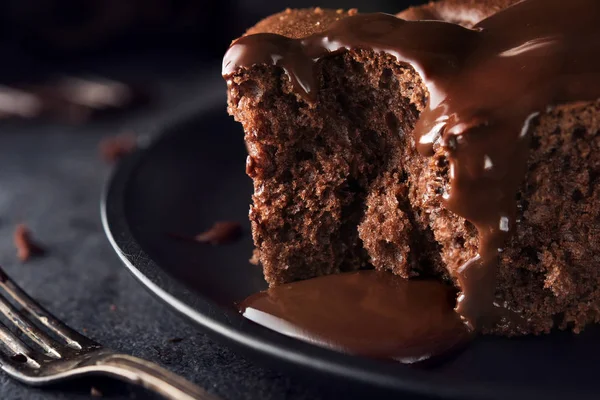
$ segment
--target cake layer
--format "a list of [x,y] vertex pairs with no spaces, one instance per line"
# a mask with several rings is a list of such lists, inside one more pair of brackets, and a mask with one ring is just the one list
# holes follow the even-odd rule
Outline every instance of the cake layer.
[[[422,72],[393,55],[366,48],[352,48],[319,58],[310,66],[315,81],[301,80],[272,59],[225,70],[229,90],[228,111],[243,124],[249,153],[247,171],[253,180],[255,190],[250,215],[257,255],[270,285],[366,267],[388,269],[401,276],[434,275],[454,282],[464,292],[465,282],[460,270],[481,253],[481,228],[449,208],[445,197],[453,188],[448,147],[438,146],[432,158],[420,155],[412,131],[432,100]],[[527,119],[526,171],[516,184],[516,211],[509,235],[496,258],[494,290],[497,305],[520,315],[480,326],[484,332],[514,334],[547,332],[554,326],[579,330],[586,324],[599,321],[600,294],[596,255],[600,247],[597,231],[600,211],[595,181],[600,174],[598,101],[582,101],[553,107]],[[288,10],[263,20],[248,32],[276,34],[268,39],[281,50],[280,36],[300,39],[323,31],[354,13],[336,10]],[[470,26],[514,1],[485,2],[455,0],[435,3],[399,14],[406,18],[444,19]],[[288,55],[300,54],[292,47]]]

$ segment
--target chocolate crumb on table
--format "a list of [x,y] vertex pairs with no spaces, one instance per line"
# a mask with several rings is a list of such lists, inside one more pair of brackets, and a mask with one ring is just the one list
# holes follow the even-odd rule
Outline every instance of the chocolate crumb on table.
[[46,253],[46,249],[38,243],[32,239],[30,231],[25,224],[19,224],[16,228],[14,234],[14,243],[17,250],[17,256],[20,261],[24,262],[35,256],[41,256]]
[[113,163],[118,161],[135,150],[137,146],[137,138],[135,134],[129,132],[105,138],[99,143],[99,151],[102,159],[109,163]]
[[208,230],[195,236],[195,240],[202,243],[208,243],[214,245],[219,245],[233,242],[240,238],[242,233],[242,227],[238,222],[228,221],[218,221]]
[[177,337],[172,337],[174,338],[169,338],[167,341],[170,343],[179,343],[183,341],[184,339],[185,338]]

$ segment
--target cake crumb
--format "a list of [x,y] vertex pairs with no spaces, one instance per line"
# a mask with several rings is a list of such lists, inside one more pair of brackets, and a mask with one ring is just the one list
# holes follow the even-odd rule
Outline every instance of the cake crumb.
[[348,10],[348,15],[351,16],[356,15],[358,12],[359,11],[355,8],[353,8]]
[[314,9],[314,13],[317,14],[323,14],[323,9],[319,7],[317,7]]
[[101,391],[95,387],[91,387],[90,394],[93,397],[103,397],[103,395]]
[[260,265],[260,253],[258,249],[256,248],[255,248],[252,253],[252,255],[249,261],[252,264],[258,266]]
[[343,14],[344,12],[344,10],[342,9],[337,9],[336,12],[338,14]]
[[208,230],[195,236],[195,240],[202,243],[208,243],[214,245],[227,244],[239,239],[242,233],[242,227],[238,222],[228,221],[218,221]]
[[100,156],[108,163],[113,163],[118,161],[135,150],[137,146],[137,136],[133,133],[129,132],[102,139],[99,145]]
[[18,259],[22,262],[26,262],[31,258],[35,256],[43,256],[46,252],[45,248],[38,243],[32,239],[30,231],[25,224],[19,224],[16,228],[14,234],[14,243],[17,250],[17,255]]

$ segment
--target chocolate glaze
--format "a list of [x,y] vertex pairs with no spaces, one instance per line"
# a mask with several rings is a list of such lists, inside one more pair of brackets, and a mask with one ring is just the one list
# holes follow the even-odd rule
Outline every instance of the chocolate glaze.
[[351,273],[333,275],[276,286],[250,297],[240,304],[239,308],[245,317],[278,332],[326,347],[359,355],[377,358],[390,359],[406,363],[416,363],[443,354],[467,342],[471,335],[453,309],[455,302],[455,289],[436,281],[406,280],[387,272],[360,271]]
[[445,22],[427,21],[408,22],[387,14],[355,15],[334,23],[326,31],[301,39],[292,39],[272,34],[259,34],[243,37],[234,42],[224,58],[223,75],[227,78],[240,69],[259,64],[277,65],[283,68],[301,97],[310,104],[318,100],[318,84],[313,70],[314,64],[324,57],[341,52],[363,49],[387,53],[412,66],[420,75],[429,91],[429,104],[421,114],[413,133],[419,152],[424,155],[443,154],[450,162],[450,184],[442,198],[447,208],[475,225],[479,235],[479,254],[453,272],[461,290],[456,309],[471,329],[497,316],[494,291],[498,256],[516,224],[517,192],[526,172],[531,125],[539,113],[559,103],[594,100],[600,96],[600,3],[596,0],[526,0],[495,14],[469,29]]

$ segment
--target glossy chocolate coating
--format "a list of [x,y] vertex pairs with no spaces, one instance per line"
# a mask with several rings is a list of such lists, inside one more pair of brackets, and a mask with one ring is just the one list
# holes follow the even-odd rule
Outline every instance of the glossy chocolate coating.
[[476,226],[479,236],[479,254],[453,272],[461,290],[456,309],[471,329],[498,316],[494,293],[498,256],[516,224],[517,192],[526,172],[530,137],[530,126],[541,112],[560,103],[594,100],[600,96],[600,3],[594,0],[526,0],[489,17],[469,29],[450,23],[434,21],[406,21],[387,14],[355,15],[338,21],[322,32],[300,39],[265,33],[242,37],[233,43],[223,61],[223,75],[227,78],[239,68],[247,68],[257,64],[277,65],[284,69],[299,95],[309,104],[317,101],[318,84],[314,72],[314,64],[324,57],[346,51],[364,49],[393,55],[399,62],[408,63],[419,73],[429,92],[428,106],[421,114],[413,133],[419,152],[426,157],[442,153],[450,163],[449,185],[442,197],[447,208]]
[[471,335],[457,314],[453,311],[455,291],[452,287],[436,281],[407,280],[386,272],[368,271],[326,276],[272,287],[266,291],[253,295],[240,304],[239,308],[245,317],[257,323],[284,334],[326,347],[354,354],[376,358],[389,359],[405,363],[419,362],[444,354],[467,342]]

